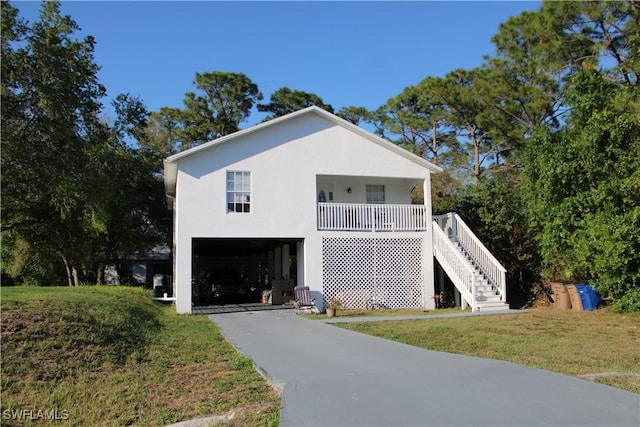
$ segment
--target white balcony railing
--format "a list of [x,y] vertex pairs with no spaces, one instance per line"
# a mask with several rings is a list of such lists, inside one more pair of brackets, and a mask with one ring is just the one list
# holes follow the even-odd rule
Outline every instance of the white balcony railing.
[[318,203],[317,210],[318,230],[347,231],[427,231],[427,219],[425,205],[372,204],[326,203]]

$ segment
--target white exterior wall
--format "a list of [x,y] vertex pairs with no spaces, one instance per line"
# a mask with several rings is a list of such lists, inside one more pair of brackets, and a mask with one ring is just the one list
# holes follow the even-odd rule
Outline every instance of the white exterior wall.
[[[327,201],[338,203],[365,203],[366,199],[366,185],[385,185],[385,203],[390,204],[411,204],[411,188],[416,183],[416,179],[397,180],[389,181],[388,178],[374,176],[370,177],[358,176],[336,176],[318,175],[317,180],[318,184],[328,183],[332,184],[333,196],[333,200],[328,199],[329,195],[327,194]],[[351,187],[352,193],[347,191]],[[320,191],[316,188],[316,195]]]
[[425,234],[423,253],[424,254],[425,278],[423,291],[424,303],[424,307],[428,309],[435,309],[435,282],[434,250],[433,245],[433,223],[432,216],[431,193],[431,186],[430,175],[426,177],[426,178],[423,184],[423,191],[425,203],[427,206],[426,212],[427,216],[426,220],[427,224],[427,230]]
[[[306,114],[208,148],[176,160],[178,164],[175,207],[175,254],[174,279],[176,283],[177,312],[189,313],[191,309],[192,238],[304,238],[304,257],[299,270],[304,276],[304,283],[315,292],[322,292],[322,232],[317,231],[316,215],[317,195],[317,183],[336,178],[334,202],[365,202],[365,184],[385,183],[386,203],[409,203],[411,183],[424,182],[430,228],[431,208],[428,195],[430,173],[428,169],[334,123],[315,114]],[[227,213],[226,196],[226,171],[251,171],[251,213]],[[426,295],[433,295],[433,260],[431,244],[431,229],[422,235],[426,241],[425,262]],[[395,181],[385,181],[385,178],[403,178]],[[352,194],[346,192],[347,186],[352,188]],[[350,233],[341,233],[346,238]]]

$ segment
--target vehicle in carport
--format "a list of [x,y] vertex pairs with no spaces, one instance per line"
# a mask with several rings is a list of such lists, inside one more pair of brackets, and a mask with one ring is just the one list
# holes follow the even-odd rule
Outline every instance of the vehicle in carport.
[[209,272],[210,285],[209,304],[234,304],[260,302],[261,294],[260,290],[255,286],[251,286],[245,278],[236,269],[216,269]]

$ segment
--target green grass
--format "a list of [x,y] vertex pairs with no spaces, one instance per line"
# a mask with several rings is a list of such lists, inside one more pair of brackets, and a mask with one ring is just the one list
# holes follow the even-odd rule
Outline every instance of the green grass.
[[[234,414],[228,426],[257,426],[278,425],[280,397],[253,368],[251,361],[240,355],[224,338],[207,316],[178,316],[174,307],[154,304],[144,290],[121,287],[48,288],[44,287],[6,287],[1,289],[2,351],[2,412],[9,410],[57,410],[69,418],[63,421],[27,420],[26,425],[163,425],[183,420],[216,415]],[[25,425],[24,420],[8,420],[3,418],[3,425]]]
[[[451,308],[435,310],[415,309],[386,309],[364,310],[341,309],[336,312],[335,317],[386,317],[409,316],[426,316],[449,313],[459,313],[463,310],[459,308]],[[302,317],[314,320],[326,319],[327,318],[326,314],[301,314]]]
[[[444,319],[392,321],[338,325],[341,327],[433,350],[502,360],[576,376],[596,373],[622,371],[640,374],[640,314],[621,315],[604,310],[581,312],[546,309],[537,309],[525,314]],[[640,375],[626,375],[619,377],[602,378],[596,381],[640,394]]]

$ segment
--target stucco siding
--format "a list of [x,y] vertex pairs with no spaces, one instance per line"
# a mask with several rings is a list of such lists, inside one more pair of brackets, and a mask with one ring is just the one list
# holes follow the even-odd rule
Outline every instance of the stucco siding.
[[[410,182],[422,181],[430,174],[426,170],[399,156],[390,156],[387,150],[328,121],[316,116],[303,116],[286,128],[287,132],[277,127],[261,134],[254,134],[203,152],[196,156],[180,160],[177,189],[180,198],[181,220],[185,223],[182,231],[192,236],[207,237],[245,236],[262,237],[274,236],[283,237],[305,235],[316,229],[316,175],[353,175],[353,185],[348,176],[339,178],[354,190],[351,194],[346,193],[346,188],[337,188],[336,194],[342,194],[344,203],[361,198],[366,184],[387,182],[387,203],[410,203]],[[226,198],[226,171],[251,171],[251,213],[227,213]],[[385,180],[385,178],[407,178],[406,182]],[[299,136],[306,133],[298,127],[311,131],[311,135]],[[287,140],[290,136],[298,137],[293,141]]]
[[[311,287],[313,292],[322,292],[322,233],[317,230],[317,189],[320,182],[330,182],[333,186],[334,203],[364,203],[367,184],[385,184],[385,204],[411,204],[410,188],[417,183],[428,188],[431,170],[418,162],[392,152],[389,148],[317,114],[303,114],[267,127],[210,145],[187,156],[178,157],[170,161],[178,164],[175,179],[175,258],[174,278],[176,285],[178,312],[189,313],[191,309],[192,238],[285,238],[304,239],[302,258],[298,260],[305,284]],[[251,171],[251,213],[227,212],[226,171]],[[430,261],[425,263],[425,279],[431,282],[432,266]],[[433,252],[425,247],[424,255],[428,258]],[[429,241],[431,234],[428,230],[423,236]],[[430,216],[431,206],[427,201],[427,210]]]

